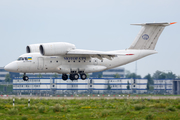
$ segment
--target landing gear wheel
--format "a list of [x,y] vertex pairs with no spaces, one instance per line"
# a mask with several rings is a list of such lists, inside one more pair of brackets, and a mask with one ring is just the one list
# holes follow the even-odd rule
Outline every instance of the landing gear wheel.
[[79,79],[79,76],[76,72],[74,75],[74,79],[77,80]]
[[76,80],[74,78],[74,74],[70,74],[69,78],[71,79],[69,80],[73,80],[71,81]]
[[23,80],[26,81],[28,81],[29,77],[27,76],[23,76]]
[[81,73],[81,79],[84,80],[87,78],[87,75],[83,73],[82,75]]
[[65,74],[63,74],[62,77],[63,80],[67,80],[68,78],[69,77]]

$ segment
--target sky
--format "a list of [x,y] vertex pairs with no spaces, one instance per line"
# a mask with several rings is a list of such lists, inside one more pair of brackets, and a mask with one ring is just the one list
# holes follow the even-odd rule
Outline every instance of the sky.
[[143,77],[149,73],[152,74],[157,70],[167,72],[171,71],[177,75],[180,75],[180,37],[179,39],[180,32],[179,28],[180,28],[180,0],[15,0],[0,0],[0,53],[1,57],[0,62],[0,66],[4,67],[7,64],[17,59],[22,54],[26,53],[26,46],[30,44],[54,42],[67,42],[75,44],[77,49],[83,49],[103,51],[108,51],[126,49],[131,45],[141,28],[140,26],[135,26],[129,25],[135,23],[158,22],[177,22],[177,24],[166,27],[160,37],[155,49],[158,53],[144,58],[126,65],[122,66],[123,67],[131,72],[135,72],[136,65],[137,63],[137,73]]

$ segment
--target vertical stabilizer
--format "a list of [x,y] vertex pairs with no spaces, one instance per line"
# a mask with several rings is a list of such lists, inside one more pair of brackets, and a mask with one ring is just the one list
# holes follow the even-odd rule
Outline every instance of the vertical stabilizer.
[[140,31],[132,44],[129,48],[130,49],[143,49],[154,50],[159,37],[166,26],[177,23],[175,22],[171,23],[153,23],[137,24],[131,24],[134,25],[138,25],[142,26],[141,30]]

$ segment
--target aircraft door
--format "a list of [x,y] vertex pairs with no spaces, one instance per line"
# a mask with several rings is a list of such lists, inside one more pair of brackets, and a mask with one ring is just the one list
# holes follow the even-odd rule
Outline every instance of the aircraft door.
[[39,70],[43,70],[44,66],[44,60],[41,56],[39,59],[38,57],[38,65],[37,69]]

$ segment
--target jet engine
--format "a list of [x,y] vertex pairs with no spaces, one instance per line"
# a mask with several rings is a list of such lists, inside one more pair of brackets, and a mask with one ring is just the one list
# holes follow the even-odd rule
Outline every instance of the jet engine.
[[53,56],[64,55],[69,51],[75,49],[75,45],[73,44],[62,42],[58,42],[56,43],[45,43],[40,45],[39,48],[41,54],[45,56]]
[[29,53],[39,52],[39,48],[40,44],[30,44],[32,45],[28,45],[26,48],[26,52]]

